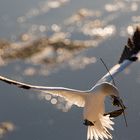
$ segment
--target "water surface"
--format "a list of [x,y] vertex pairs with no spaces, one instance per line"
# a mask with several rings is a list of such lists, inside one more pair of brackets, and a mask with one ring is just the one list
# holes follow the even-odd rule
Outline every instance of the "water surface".
[[[99,60],[100,57],[103,58],[109,68],[115,64],[118,60],[122,50],[127,41],[127,38],[133,33],[133,27],[140,23],[140,18],[139,14],[140,10],[140,1],[130,0],[123,1],[119,0],[96,1],[86,0],[51,1],[45,0],[38,1],[36,0],[25,1],[13,0],[12,1],[5,0],[0,2],[0,40],[4,39],[8,47],[0,50],[5,52],[4,56],[1,61],[0,74],[14,79],[37,85],[56,86],[65,86],[70,88],[83,89],[89,89],[107,72]],[[82,117],[82,110],[74,106],[69,112],[65,113],[57,109],[56,106],[45,100],[39,99],[38,94],[31,91],[22,90],[7,84],[0,82],[0,87],[1,91],[0,96],[0,122],[6,121],[10,121],[15,124],[16,128],[13,132],[7,134],[1,139],[8,140],[46,140],[56,140],[58,139],[65,140],[77,139],[86,140],[86,127],[83,126]],[[128,128],[126,128],[122,117],[115,119],[115,130],[113,133],[113,140],[137,140],[140,136],[139,132],[140,112],[139,92],[140,88],[140,67],[139,63],[135,63],[126,71],[120,74],[115,80],[120,91],[120,94],[128,108],[127,113]],[[11,57],[12,52],[22,52],[15,49],[16,44],[20,51],[24,48],[23,54],[27,54],[30,47],[34,50],[43,43],[48,47],[39,52],[35,51],[32,54],[21,57],[21,55],[15,55]],[[73,44],[73,48],[58,46],[59,40],[68,40]],[[51,41],[45,42],[41,40],[42,38],[54,40],[53,44]],[[31,44],[35,40],[42,42],[40,43]],[[77,50],[76,41],[80,44]],[[107,103],[108,110],[111,106]],[[95,35],[95,29],[99,29]],[[12,43],[13,48],[9,49]],[[105,28],[107,32],[103,32]],[[57,49],[53,47],[57,45]]]

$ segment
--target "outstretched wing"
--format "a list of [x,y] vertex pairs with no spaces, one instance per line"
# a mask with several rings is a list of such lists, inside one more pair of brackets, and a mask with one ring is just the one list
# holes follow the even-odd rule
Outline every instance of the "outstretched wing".
[[117,64],[110,69],[110,72],[109,72],[100,79],[97,83],[98,84],[100,84],[104,82],[108,82],[112,81],[112,79],[111,74],[114,77],[119,73],[122,71],[128,66],[132,63],[138,60],[139,58],[140,60],[140,28],[137,27],[136,31],[135,31],[133,36],[131,37],[133,38],[129,38],[127,44],[124,48],[123,52],[118,62],[118,64]]
[[0,80],[9,84],[16,85],[17,87],[29,90],[29,89],[39,91],[43,91],[41,92],[47,93],[52,95],[61,97],[65,99],[67,101],[72,105],[73,105],[73,104],[78,106],[79,107],[84,107],[85,104],[86,92],[78,90],[71,89],[62,87],[52,87],[36,86],[27,84],[16,81],[6,78],[2,76],[0,76]]

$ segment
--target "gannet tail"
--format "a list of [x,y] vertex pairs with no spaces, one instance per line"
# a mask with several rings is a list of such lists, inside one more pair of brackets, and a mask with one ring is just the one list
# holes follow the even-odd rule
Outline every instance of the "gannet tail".
[[114,130],[112,126],[114,123],[109,116],[109,115],[104,116],[100,114],[99,116],[99,120],[95,122],[93,126],[88,126],[87,135],[87,140],[97,140],[101,139],[102,140],[111,138],[109,139],[112,139],[112,135],[111,134],[108,130],[108,129],[113,130]]

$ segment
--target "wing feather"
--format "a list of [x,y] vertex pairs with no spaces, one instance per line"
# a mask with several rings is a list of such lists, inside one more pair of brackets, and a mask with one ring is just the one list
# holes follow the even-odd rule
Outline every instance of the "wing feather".
[[111,74],[114,77],[119,73],[121,72],[127,67],[134,62],[140,59],[140,40],[139,42],[140,38],[140,27],[137,27],[137,28],[134,33],[132,37],[128,39],[127,45],[125,45],[124,49],[118,62],[119,63],[114,66],[109,70],[111,72],[109,72],[100,79],[97,83],[98,84],[100,84],[104,82],[111,82],[112,80]]
[[85,104],[86,92],[78,90],[68,88],[60,87],[53,87],[37,86],[31,85],[24,83],[12,80],[2,76],[0,76],[0,80],[9,84],[11,84],[17,86],[17,87],[29,90],[29,89],[34,90],[41,91],[45,93],[52,94],[50,95],[58,96],[63,98],[71,104],[77,105],[79,107],[84,107]]

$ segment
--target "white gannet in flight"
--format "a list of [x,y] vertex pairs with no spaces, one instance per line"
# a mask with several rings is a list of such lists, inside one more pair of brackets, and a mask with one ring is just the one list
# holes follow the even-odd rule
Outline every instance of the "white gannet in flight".
[[120,101],[118,89],[112,84],[110,83],[112,80],[111,76],[115,76],[123,70],[129,65],[138,59],[139,59],[140,53],[139,54],[140,48],[140,29],[138,28],[137,28],[132,38],[127,40],[129,41],[128,42],[124,49],[119,61],[116,65],[111,68],[109,72],[98,81],[96,85],[89,90],[84,91],[72,89],[61,87],[52,87],[36,86],[23,83],[19,82],[0,76],[0,80],[9,84],[11,84],[15,85],[20,88],[26,89],[30,90],[29,89],[37,91],[41,91],[52,95],[59,96],[63,98],[72,105],[75,105],[79,107],[83,107],[83,116],[84,124],[88,127],[87,134],[87,140],[93,140],[93,139],[97,140],[102,139],[100,140],[108,139],[108,138],[112,139],[112,136],[108,129],[113,130],[112,126],[114,123],[111,118],[119,115],[123,112],[122,111],[118,112],[105,113],[104,101],[106,96],[110,96],[114,99],[113,103],[115,104],[113,105],[120,105]]

